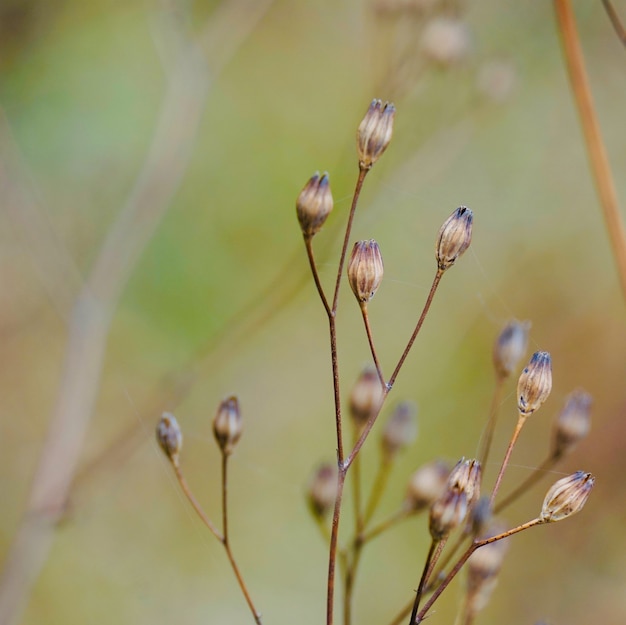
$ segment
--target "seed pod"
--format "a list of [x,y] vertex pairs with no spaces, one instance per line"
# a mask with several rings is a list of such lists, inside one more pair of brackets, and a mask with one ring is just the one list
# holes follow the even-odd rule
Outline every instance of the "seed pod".
[[569,452],[588,434],[590,427],[592,398],[589,394],[582,390],[576,390],[568,396],[564,407],[557,417],[554,429],[552,449],[552,456],[557,458]]
[[182,433],[176,419],[172,413],[164,412],[161,417],[156,429],[156,436],[159,444],[166,455],[174,464],[178,464],[178,457],[182,446],[183,438]]
[[516,320],[511,320],[504,328],[498,337],[494,345],[493,356],[493,361],[496,374],[499,378],[507,378],[515,371],[526,352],[528,341],[528,335],[531,325],[529,321],[520,322]]
[[457,527],[465,520],[468,511],[467,498],[465,491],[452,487],[448,487],[444,492],[442,496],[434,502],[430,509],[429,526],[430,533],[433,540],[439,541],[445,538]]
[[383,104],[381,100],[373,99],[365,116],[358,127],[357,136],[357,150],[360,169],[369,170],[387,148],[392,138],[395,109],[394,104],[386,102]]
[[379,247],[375,240],[355,242],[347,268],[348,279],[351,287],[358,301],[362,304],[367,302],[373,297],[381,283],[383,276],[383,262]]
[[311,512],[315,518],[322,518],[334,508],[337,492],[337,471],[335,466],[328,463],[324,463],[317,468],[310,481],[307,491],[307,498]]
[[376,369],[367,366],[360,375],[352,390],[350,398],[349,407],[350,414],[358,428],[365,425],[369,419],[378,413],[383,400],[383,389]]
[[243,425],[238,403],[237,397],[231,396],[220,403],[213,422],[213,429],[215,438],[223,454],[228,455],[232,452],[242,433]]
[[417,435],[416,406],[410,402],[401,402],[396,407],[387,422],[383,431],[382,438],[382,444],[383,452],[386,458],[390,458],[398,452],[412,443],[415,439]]
[[298,196],[296,204],[297,215],[303,234],[307,237],[312,237],[320,230],[333,207],[333,200],[330,188],[328,174],[324,173],[320,178],[319,172],[316,172],[307,183]]
[[580,511],[583,507],[587,500],[595,482],[595,478],[589,473],[579,471],[558,481],[550,488],[544,500],[541,513],[541,519],[545,522],[554,522],[559,521]]
[[471,210],[465,206],[461,206],[455,210],[452,214],[443,224],[439,232],[436,245],[436,257],[439,269],[444,271],[453,265],[460,256],[464,253],[471,243],[472,233],[473,214]]
[[480,497],[481,469],[480,461],[474,459],[470,460],[461,459],[455,466],[450,473],[448,480],[448,488],[463,490],[466,495],[468,509],[473,507]]
[[517,387],[518,407],[521,416],[527,417],[539,408],[546,400],[551,392],[552,384],[552,366],[551,357],[548,352],[535,352],[530,361],[520,376]]
[[446,487],[450,470],[448,464],[440,460],[435,460],[424,465],[414,472],[410,479],[406,494],[404,503],[405,507],[415,511],[422,509],[429,506],[442,495]]

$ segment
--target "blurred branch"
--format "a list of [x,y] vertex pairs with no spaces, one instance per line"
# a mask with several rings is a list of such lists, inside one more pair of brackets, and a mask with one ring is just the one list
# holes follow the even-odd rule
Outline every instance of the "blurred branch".
[[626,30],[621,22],[617,13],[609,0],[602,0],[602,2],[610,20],[618,37],[622,43],[626,46]]
[[[211,75],[198,43],[190,41],[181,51],[169,76],[169,80],[149,153],[126,202],[106,238],[92,270],[73,305],[61,385],[24,514],[8,554],[0,584],[0,625],[10,625],[18,622],[31,590],[45,562],[53,540],[56,522],[62,515],[97,395],[110,323],[121,295],[138,260],[161,220],[181,183],[192,153],[193,144],[206,102]],[[234,11],[243,22],[235,33],[226,33],[232,44],[218,50],[211,64],[215,72],[226,64],[269,7],[272,0],[257,1],[248,3],[249,11],[243,11],[240,0],[225,4],[223,11]]]
[[617,196],[608,158],[602,137],[594,106],[573,12],[569,0],[554,0],[557,22],[561,37],[564,54],[575,102],[578,109],[592,171],[611,245],[624,297],[626,298],[626,234],[620,213]]

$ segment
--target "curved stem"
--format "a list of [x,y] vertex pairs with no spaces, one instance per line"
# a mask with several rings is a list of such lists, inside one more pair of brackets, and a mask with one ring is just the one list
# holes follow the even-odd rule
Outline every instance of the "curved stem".
[[367,336],[370,349],[381,384],[385,387],[385,382],[384,378],[378,357],[374,344],[369,318],[367,302],[361,302],[360,305]]
[[328,316],[331,314],[330,308],[321,283],[314,257],[312,246],[312,237],[304,235],[304,239],[307,255],[314,280],[319,295]]

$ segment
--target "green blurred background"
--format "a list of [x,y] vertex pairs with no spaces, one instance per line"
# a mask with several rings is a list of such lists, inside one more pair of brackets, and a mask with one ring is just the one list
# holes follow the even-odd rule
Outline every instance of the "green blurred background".
[[[144,164],[164,98],[179,68],[170,62],[178,46],[209,32],[187,84],[210,78],[190,157],[162,222],[133,271],[113,318],[98,397],[67,511],[21,623],[74,624],[248,623],[252,621],[221,549],[184,502],[152,435],[161,410],[174,410],[186,436],[182,464],[198,497],[214,518],[219,518],[219,457],[209,426],[218,402],[230,392],[240,397],[246,428],[231,465],[232,544],[267,625],[323,623],[327,551],[302,497],[311,469],[321,460],[333,460],[335,446],[327,323],[313,287],[293,208],[296,195],[314,170],[329,170],[336,208],[316,242],[323,282],[329,285],[356,174],[354,132],[372,97],[394,100],[398,111],[393,143],[367,179],[352,238],[377,238],[385,259],[385,280],[369,310],[384,369],[390,371],[412,330],[434,273],[433,246],[438,227],[457,205],[466,204],[476,212],[471,250],[445,277],[424,328],[392,394],[419,403],[420,436],[396,467],[379,515],[395,510],[412,469],[436,456],[452,460],[475,454],[492,392],[491,345],[508,318],[532,319],[531,350],[549,350],[554,362],[554,390],[547,404],[527,425],[502,489],[506,490],[528,475],[547,453],[551,420],[572,388],[583,387],[595,396],[592,433],[576,452],[510,511],[511,524],[535,517],[549,484],[577,468],[594,472],[598,483],[585,510],[577,517],[520,535],[512,543],[495,597],[479,622],[531,625],[543,618],[554,625],[622,625],[626,620],[626,482],[626,315],[564,70],[551,3],[473,2],[270,1],[245,36],[238,31],[256,2],[73,0],[3,0],[0,4],[0,102],[13,140],[5,155],[20,173],[11,183],[25,187],[81,273],[86,276]],[[33,262],[36,253],[11,209],[0,212],[0,400],[1,466],[0,562],[19,523],[59,387],[68,329]],[[358,580],[355,624],[385,625],[414,592],[428,544],[425,519],[417,517],[367,548]],[[595,97],[620,196],[626,202],[626,56],[599,2],[574,2]],[[339,320],[342,379],[347,390],[369,356],[358,309],[346,288]],[[510,385],[489,469],[492,480],[516,418]],[[448,590],[429,623],[453,623],[462,587]],[[378,457],[376,440],[364,450],[364,477],[372,478]],[[433,18],[455,19],[455,28],[425,35]],[[175,150],[168,156],[171,168],[180,164]],[[182,100],[180,124],[191,114]]]

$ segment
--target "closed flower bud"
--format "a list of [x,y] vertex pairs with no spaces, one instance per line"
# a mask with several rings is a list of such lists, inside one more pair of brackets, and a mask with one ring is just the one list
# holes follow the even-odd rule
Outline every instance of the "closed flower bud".
[[417,433],[416,408],[411,402],[401,402],[396,407],[386,424],[382,436],[382,442],[383,452],[387,458],[389,458],[404,448],[408,446],[415,440]]
[[358,428],[364,426],[366,422],[378,412],[383,400],[383,389],[376,369],[368,367],[363,370],[351,392],[349,406],[350,414]]
[[552,451],[553,457],[559,457],[572,450],[578,442],[585,438],[589,431],[590,427],[592,398],[589,394],[582,390],[577,390],[570,394],[567,399],[564,407],[556,419],[553,438]]
[[467,498],[465,491],[454,488],[447,488],[442,496],[434,502],[430,510],[429,525],[430,534],[433,540],[441,540],[445,538],[465,520],[468,511]]
[[498,337],[495,343],[493,353],[493,361],[496,374],[499,378],[507,378],[515,371],[526,352],[528,341],[528,335],[531,323],[527,321],[521,322],[513,320],[507,324]]
[[585,504],[593,487],[595,479],[591,474],[579,471],[556,482],[550,489],[547,494],[543,503],[541,514],[542,521],[547,522],[554,522],[559,521],[580,511]]
[[552,384],[552,366],[551,357],[548,352],[535,352],[530,361],[520,376],[517,387],[518,407],[521,416],[527,417],[539,408],[546,400],[551,392]]
[[442,495],[445,489],[450,471],[450,467],[444,462],[440,460],[435,460],[424,465],[414,472],[410,479],[405,498],[405,507],[416,511],[429,506]]
[[480,498],[481,466],[479,461],[474,459],[470,460],[461,459],[452,470],[448,478],[448,489],[454,489],[463,490],[466,495],[468,508],[472,508]]
[[461,206],[455,210],[452,214],[443,224],[439,232],[436,245],[436,257],[439,269],[444,271],[453,265],[460,256],[464,253],[471,243],[472,233],[473,214],[471,210],[465,206]]
[[335,503],[337,492],[337,471],[335,466],[326,463],[319,466],[314,473],[310,481],[307,491],[307,497],[310,509],[313,515],[317,518],[321,518],[331,511]]
[[242,433],[242,420],[237,399],[235,396],[231,396],[220,403],[213,422],[213,431],[218,445],[224,454],[231,454]]
[[156,428],[156,434],[157,440],[162,449],[167,456],[174,464],[178,464],[178,456],[182,447],[183,438],[182,433],[175,417],[170,413],[164,412]]
[[357,149],[360,169],[370,169],[383,153],[391,141],[395,114],[394,104],[375,99],[371,103],[365,116],[358,127],[357,136]]
[[383,262],[378,244],[373,240],[367,241],[359,241],[355,243],[347,268],[347,272],[350,285],[357,299],[361,304],[366,303],[373,297],[381,283],[383,276]]
[[320,178],[319,172],[316,172],[307,183],[297,198],[296,207],[298,219],[303,233],[306,237],[311,237],[317,233],[321,228],[333,207],[333,200],[330,188],[328,174],[324,173]]

